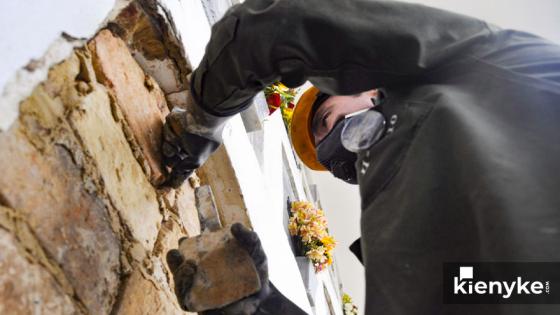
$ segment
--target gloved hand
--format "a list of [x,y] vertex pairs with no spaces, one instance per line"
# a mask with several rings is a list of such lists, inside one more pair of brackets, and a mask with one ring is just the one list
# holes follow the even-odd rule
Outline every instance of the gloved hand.
[[171,172],[164,185],[176,188],[182,184],[193,172],[205,162],[212,152],[216,150],[221,142],[221,134],[224,126],[229,117],[220,117],[209,114],[196,103],[192,95],[188,95],[185,109],[175,107],[171,113],[167,116],[163,131],[163,142],[162,147],[163,157],[163,161],[166,166],[171,168]]
[[176,188],[180,186],[194,171],[203,164],[211,153],[219,146],[219,142],[188,131],[187,127],[187,114],[185,109],[174,108],[172,112],[166,117],[166,122],[164,126],[163,135],[164,140],[162,145],[163,157],[165,166],[170,167],[171,172],[164,185]]
[[[261,290],[257,293],[227,306],[221,309],[207,311],[202,313],[204,315],[215,315],[219,314],[228,315],[244,315],[255,314],[261,303],[269,296],[271,291],[268,279],[268,272],[267,259],[260,242],[258,235],[254,232],[248,229],[239,223],[234,223],[231,228],[231,233],[243,248],[246,250],[253,260],[261,282]],[[179,303],[183,309],[188,311],[185,307],[183,302],[191,287],[197,270],[195,262],[190,260],[185,261],[181,253],[177,250],[172,250],[167,253],[167,262],[174,278],[175,286],[175,290]]]

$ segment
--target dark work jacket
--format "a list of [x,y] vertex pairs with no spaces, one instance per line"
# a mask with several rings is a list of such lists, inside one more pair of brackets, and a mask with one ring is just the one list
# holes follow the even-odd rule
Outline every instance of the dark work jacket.
[[270,83],[279,80],[290,86],[297,86],[308,80],[324,92],[331,94],[351,94],[378,87],[385,88],[386,98],[382,111],[388,123],[386,134],[381,141],[360,153],[357,165],[362,203],[361,246],[366,275],[366,314],[560,314],[559,307],[551,305],[451,305],[442,303],[442,263],[448,262],[509,261],[560,261],[560,47],[534,35],[501,29],[476,19],[419,5],[387,1],[345,0],[301,0],[249,1],[233,8],[214,26],[205,57],[191,79],[195,100],[209,113],[220,116],[233,115],[249,105],[252,97]]

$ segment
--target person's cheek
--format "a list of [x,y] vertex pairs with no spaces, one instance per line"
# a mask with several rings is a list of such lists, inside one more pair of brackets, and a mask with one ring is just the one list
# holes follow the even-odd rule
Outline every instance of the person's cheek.
[[337,113],[335,114],[331,114],[328,118],[328,126],[327,133],[331,131],[329,130],[332,130],[338,121],[344,119],[345,113]]

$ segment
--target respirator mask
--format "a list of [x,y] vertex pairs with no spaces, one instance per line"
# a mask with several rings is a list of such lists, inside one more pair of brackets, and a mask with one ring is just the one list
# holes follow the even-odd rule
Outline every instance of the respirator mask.
[[357,184],[357,174],[355,164],[357,160],[357,153],[370,147],[382,138],[385,128],[385,120],[382,114],[373,108],[370,108],[346,115],[344,119],[336,123],[327,136],[319,142],[316,147],[317,157],[320,163],[324,166],[336,177],[350,184]]

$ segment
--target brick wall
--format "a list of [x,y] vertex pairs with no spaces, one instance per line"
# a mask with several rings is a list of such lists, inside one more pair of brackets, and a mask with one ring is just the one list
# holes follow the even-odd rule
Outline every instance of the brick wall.
[[179,237],[198,235],[200,231],[192,187],[187,183],[177,190],[157,188],[165,176],[159,151],[163,121],[170,108],[184,101],[186,78],[190,68],[171,25],[150,1],[141,1],[129,5],[92,38],[85,41],[66,59],[49,70],[47,79],[34,88],[33,92],[20,103],[19,116],[9,129],[0,133],[0,314],[167,314],[182,313],[172,291],[172,280],[164,259],[165,253],[176,245]]

